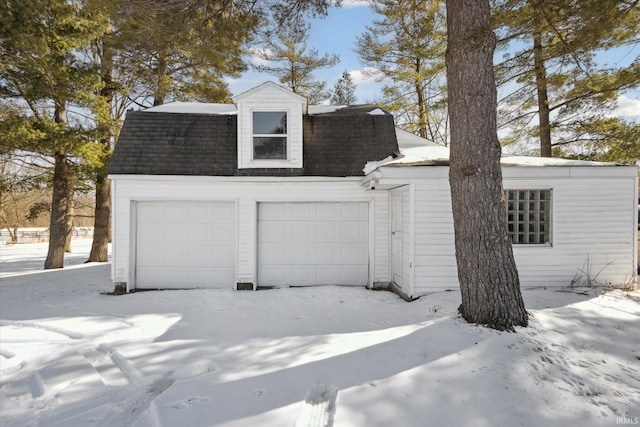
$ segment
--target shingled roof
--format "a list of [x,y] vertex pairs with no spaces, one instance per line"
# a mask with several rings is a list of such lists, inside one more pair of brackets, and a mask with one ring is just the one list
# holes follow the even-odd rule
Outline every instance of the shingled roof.
[[368,161],[382,159],[399,152],[396,137],[393,117],[374,105],[360,105],[339,108],[334,111],[305,115],[303,119],[303,168],[293,168],[237,169],[237,114],[214,114],[147,112],[141,111],[128,113],[122,129],[108,168],[108,174],[219,176],[327,176],[332,177],[363,176],[363,168]]

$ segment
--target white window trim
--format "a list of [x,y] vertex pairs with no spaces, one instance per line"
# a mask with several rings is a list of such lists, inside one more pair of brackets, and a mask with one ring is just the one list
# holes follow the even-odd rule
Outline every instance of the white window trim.
[[[294,115],[298,114],[290,107],[275,106],[271,107],[253,106],[247,110],[249,116],[250,124],[249,139],[248,143],[250,152],[248,161],[241,166],[243,168],[298,168],[302,167],[302,159],[292,160],[292,149],[294,144],[302,144],[302,135],[297,135],[292,132],[292,129],[295,125],[295,121],[298,120]],[[286,135],[287,143],[287,159],[254,159],[253,142],[254,136],[261,136],[253,133],[253,112],[285,112],[287,115],[287,131]],[[298,126],[302,126],[301,122]]]
[[[291,164],[291,130],[290,132],[292,112],[291,109],[275,108],[251,108],[249,112],[251,122],[250,129],[250,145],[251,149],[250,164],[260,164],[260,167],[273,167],[269,164],[278,164],[279,166],[274,167],[284,167],[281,165]],[[254,125],[253,115],[257,112],[282,112],[286,114],[287,130],[286,134],[255,134],[253,129]],[[254,159],[255,152],[254,145],[254,137],[281,137],[286,139],[286,159]]]
[[548,224],[549,229],[548,231],[549,241],[542,243],[530,243],[526,242],[518,243],[511,243],[515,247],[552,247],[554,244],[554,225],[553,205],[554,193],[552,188],[532,188],[528,187],[524,188],[504,188],[506,209],[508,215],[508,192],[511,191],[549,191]]

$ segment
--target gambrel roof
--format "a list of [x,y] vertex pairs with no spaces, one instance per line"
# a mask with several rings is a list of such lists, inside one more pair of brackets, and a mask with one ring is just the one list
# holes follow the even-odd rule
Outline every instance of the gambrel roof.
[[382,159],[399,153],[393,117],[373,104],[364,105],[332,107],[322,106],[309,106],[309,114],[303,115],[303,168],[293,168],[237,169],[237,117],[231,104],[226,110],[219,104],[202,104],[201,112],[165,112],[182,110],[168,107],[156,110],[129,112],[122,129],[108,168],[108,174],[228,176],[325,176],[332,177],[363,176],[363,168],[368,161]]

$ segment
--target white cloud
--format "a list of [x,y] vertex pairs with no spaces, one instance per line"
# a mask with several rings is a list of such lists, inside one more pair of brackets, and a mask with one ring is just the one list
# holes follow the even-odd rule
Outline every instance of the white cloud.
[[640,119],[640,99],[630,98],[622,94],[617,101],[617,105],[612,114],[612,116]]
[[380,71],[373,67],[366,67],[361,70],[356,70],[348,71],[351,77],[354,84],[358,86],[376,83],[376,79],[382,76]]
[[370,0],[343,0],[340,4],[340,6],[344,8],[348,8],[363,7],[363,6],[367,7],[371,5],[372,1]]

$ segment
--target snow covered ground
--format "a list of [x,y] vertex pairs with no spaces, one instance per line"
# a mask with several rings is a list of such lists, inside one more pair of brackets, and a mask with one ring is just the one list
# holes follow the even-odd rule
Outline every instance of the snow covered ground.
[[603,426],[640,424],[640,294],[587,289],[575,293],[533,288],[523,292],[531,316],[531,326],[516,333],[503,333],[464,323],[456,314],[459,292],[435,293],[408,304],[391,293],[344,287],[299,288],[258,291],[205,290],[142,292],[118,297],[102,294],[113,290],[107,264],[84,264],[91,241],[75,241],[68,269],[41,272],[47,244],[0,246],[0,426],[277,426],[310,425],[309,419],[323,419],[336,426]]

